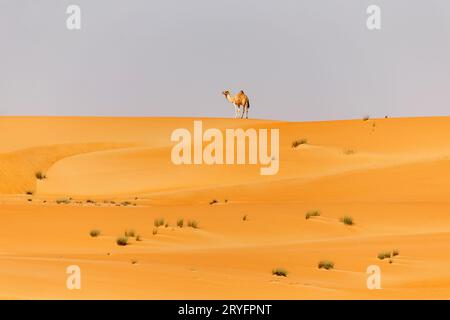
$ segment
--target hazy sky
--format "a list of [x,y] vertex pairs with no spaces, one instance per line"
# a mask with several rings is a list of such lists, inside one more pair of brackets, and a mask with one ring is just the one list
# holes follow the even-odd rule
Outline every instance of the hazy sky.
[[[227,88],[234,92],[243,88],[251,100],[250,117],[292,120],[309,120],[359,118],[366,115],[385,116],[450,115],[450,0],[270,0],[128,0],[0,0],[0,115],[96,115],[233,117],[235,112],[220,93]],[[71,4],[80,5],[82,12],[82,30],[70,32],[66,27],[66,7]],[[366,10],[369,4],[380,5],[382,12],[382,30],[370,32],[366,27]]]

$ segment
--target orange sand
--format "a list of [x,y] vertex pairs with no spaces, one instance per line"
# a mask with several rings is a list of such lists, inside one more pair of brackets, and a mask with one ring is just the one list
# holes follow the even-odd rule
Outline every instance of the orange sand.
[[[204,127],[233,128],[280,128],[280,172],[274,176],[259,176],[259,166],[175,166],[170,162],[171,131],[179,127],[192,128],[193,118],[118,118],[0,117],[0,216],[0,299],[110,299],[351,299],[450,298],[450,139],[450,118],[384,119],[299,123],[255,120],[203,119]],[[382,269],[382,290],[367,290],[366,267],[376,264]],[[66,268],[70,265],[79,265],[82,273],[82,290],[68,290]],[[134,229],[143,237],[143,241],[131,240],[130,245],[120,248],[114,241],[127,229]],[[401,251],[391,262],[377,259],[377,253],[394,249]],[[198,221],[199,229],[175,227],[178,218]],[[321,259],[335,262],[335,269],[328,271],[316,268]],[[170,227],[160,227],[153,236],[153,220],[163,217]],[[272,276],[271,269],[281,267],[289,271],[288,278]],[[347,226],[338,220],[345,215],[353,216],[356,225]],[[307,138],[308,144],[292,149],[292,140]],[[305,220],[305,212],[320,209],[321,216]],[[38,181],[34,174],[43,170],[48,179]],[[102,235],[93,239],[88,232],[100,228]],[[56,199],[71,198],[70,204],[57,204]],[[129,206],[117,205],[124,201],[131,202]],[[213,199],[220,201],[213,205],[208,204]]]

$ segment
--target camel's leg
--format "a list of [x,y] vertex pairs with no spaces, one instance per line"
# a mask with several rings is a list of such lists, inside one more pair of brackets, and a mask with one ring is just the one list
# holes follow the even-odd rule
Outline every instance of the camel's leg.
[[234,106],[235,108],[235,118],[238,118],[240,111],[239,107],[235,104]]
[[245,109],[246,115],[246,119],[248,119],[248,113],[249,109],[247,106]]
[[241,119],[243,119],[245,114],[247,114],[245,113],[249,111],[248,110],[245,105],[243,107],[242,105],[242,110]]

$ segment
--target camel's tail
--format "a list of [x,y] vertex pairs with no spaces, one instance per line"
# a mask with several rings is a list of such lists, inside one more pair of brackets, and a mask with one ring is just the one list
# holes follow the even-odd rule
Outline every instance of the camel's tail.
[[247,107],[249,110],[250,106],[250,101],[248,99],[247,103]]

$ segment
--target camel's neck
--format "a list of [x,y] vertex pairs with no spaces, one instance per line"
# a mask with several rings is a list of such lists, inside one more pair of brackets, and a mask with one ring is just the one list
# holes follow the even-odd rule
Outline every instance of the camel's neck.
[[233,103],[234,102],[230,94],[229,93],[226,95],[226,99],[231,103]]

